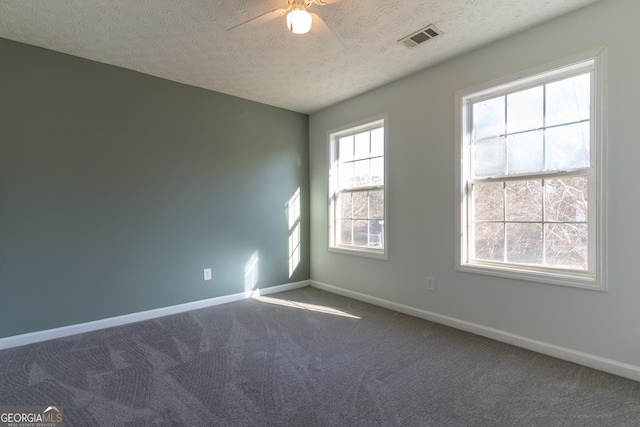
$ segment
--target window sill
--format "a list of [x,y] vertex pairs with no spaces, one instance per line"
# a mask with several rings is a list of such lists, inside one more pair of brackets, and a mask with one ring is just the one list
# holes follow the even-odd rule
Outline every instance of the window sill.
[[329,252],[344,254],[376,259],[384,260],[388,260],[388,255],[386,250],[371,249],[365,248],[356,248],[348,246],[336,246],[328,248]]
[[607,290],[605,285],[601,280],[599,281],[592,275],[567,272],[547,270],[536,271],[532,270],[526,270],[515,267],[487,265],[472,263],[461,264],[455,267],[457,271],[495,276],[528,281],[592,290],[603,292]]

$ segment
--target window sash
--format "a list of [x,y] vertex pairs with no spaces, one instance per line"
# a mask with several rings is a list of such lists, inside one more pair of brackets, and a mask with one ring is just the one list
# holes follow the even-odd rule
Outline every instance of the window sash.
[[[525,270],[538,271],[559,271],[593,274],[595,266],[595,246],[591,240],[595,234],[595,228],[596,202],[594,172],[592,167],[570,171],[538,173],[534,174],[521,174],[517,176],[496,177],[481,179],[469,179],[465,186],[466,212],[466,239],[465,243],[466,249],[466,263],[480,265],[493,266],[505,264]],[[587,219],[583,221],[562,221],[546,220],[543,213],[540,220],[508,220],[505,213],[501,220],[479,220],[475,218],[474,189],[475,184],[496,183],[503,183],[523,181],[542,181],[554,179],[585,176],[587,180]],[[475,257],[475,225],[484,223],[505,224],[503,243],[506,252],[507,241],[506,232],[506,224],[540,224],[543,229],[541,244],[543,249],[542,262],[537,264],[509,262],[505,254],[502,261],[491,261]],[[545,257],[545,233],[544,224],[587,224],[587,237],[588,241],[587,254],[587,269],[574,269],[555,266],[544,263]],[[505,199],[503,208],[507,210],[507,204]],[[542,191],[542,199],[544,200],[544,185]],[[544,209],[544,202],[541,207]]]
[[[558,225],[582,225],[587,227],[586,234],[588,240],[590,236],[590,216],[593,210],[589,199],[590,175],[586,174],[560,174],[561,177],[584,177],[587,181],[587,212],[584,220],[572,220],[554,219],[552,211],[547,215],[546,181],[555,179],[559,174],[552,175],[548,178],[523,179],[519,182],[534,181],[540,181],[540,195],[539,212],[532,212],[539,215],[539,219],[510,219],[508,214],[510,203],[518,203],[509,200],[506,184],[516,180],[491,180],[490,183],[498,183],[505,184],[501,191],[501,219],[476,219],[474,193],[476,186],[472,184],[468,185],[468,207],[467,241],[468,255],[467,262],[491,265],[507,264],[527,269],[533,266],[541,268],[565,271],[593,273],[593,263],[589,251],[589,243],[587,247],[587,268],[571,268],[567,266],[555,265],[546,261],[555,254],[548,250],[548,233],[552,232],[549,228]],[[508,224],[527,224],[540,226],[540,261],[528,263],[513,261],[509,259],[509,241]],[[475,250],[477,242],[476,227],[483,224],[491,224],[502,225],[501,237],[502,251],[502,260],[491,260],[476,256]],[[487,183],[484,181],[479,184]]]
[[[334,192],[333,201],[334,235],[335,245],[339,247],[359,248],[364,248],[368,250],[380,251],[384,251],[384,214],[382,219],[372,216],[369,195],[373,192],[378,192],[382,191],[384,196],[384,186],[372,186],[364,188],[350,189]],[[351,216],[343,216],[340,211],[342,207],[339,202],[340,195],[350,195],[361,194],[365,194],[367,199],[367,215],[363,216],[354,216],[352,212]],[[362,222],[366,221],[368,223],[367,230],[367,245],[361,245],[354,243],[353,222],[357,221]],[[352,221],[351,243],[346,243],[342,241],[341,234],[341,221]],[[376,240],[380,246],[376,246],[371,237],[376,234],[371,232],[371,221],[382,221],[381,230]],[[383,211],[384,209],[384,200],[383,202]]]
[[[593,106],[595,102],[595,63],[593,59],[570,67],[569,71],[551,74],[547,73],[537,77],[526,79],[526,84],[521,84],[517,81],[513,83],[502,85],[501,89],[487,89],[482,94],[465,98],[464,115],[467,144],[469,169],[468,176],[472,179],[477,179],[477,164],[476,153],[479,148],[485,146],[493,141],[501,143],[502,147],[501,152],[504,157],[502,161],[504,169],[503,173],[495,173],[490,177],[499,177],[515,175],[510,170],[509,156],[511,148],[509,138],[521,135],[538,133],[542,145],[540,155],[540,169],[524,174],[570,170],[571,168],[554,167],[548,164],[547,150],[554,145],[548,131],[588,124],[589,137],[586,164],[576,165],[575,169],[592,167],[594,163],[594,141],[593,108],[589,108],[588,117],[584,117],[574,120],[565,117],[564,121],[558,123],[554,120],[553,107],[559,105],[554,103],[549,104],[549,97],[554,97],[549,91],[549,86],[555,83],[582,76],[588,76],[589,107]],[[509,97],[524,91],[539,88],[542,92],[539,106],[541,110],[536,113],[541,121],[541,126],[535,126],[528,128],[510,131],[508,123],[513,119],[521,119],[525,116],[509,117]],[[475,127],[474,106],[485,101],[501,99],[503,109],[501,113],[503,122],[487,123],[491,126],[499,125],[503,127],[501,132],[478,137],[474,133]]]

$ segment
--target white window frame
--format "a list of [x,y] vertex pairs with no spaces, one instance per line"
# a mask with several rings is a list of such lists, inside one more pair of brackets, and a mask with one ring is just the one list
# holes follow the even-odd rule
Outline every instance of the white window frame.
[[[327,150],[328,168],[327,172],[328,182],[328,197],[327,201],[328,211],[328,251],[332,252],[385,260],[389,260],[388,249],[389,245],[388,238],[389,221],[388,210],[388,152],[389,140],[388,115],[385,113],[327,131]],[[382,189],[384,200],[384,225],[382,239],[384,244],[382,249],[341,245],[336,243],[335,233],[337,232],[336,221],[336,199],[338,193],[336,167],[338,140],[342,137],[378,128],[382,126],[384,130],[384,177],[382,185],[367,187],[359,187],[358,191],[363,190]]]
[[[456,134],[455,154],[456,164],[456,237],[455,241],[456,261],[456,271],[491,275],[523,280],[602,291],[607,291],[606,270],[606,160],[607,150],[606,81],[607,48],[603,47],[542,66],[460,91],[455,94]],[[584,272],[541,266],[530,266],[500,262],[487,262],[469,258],[470,233],[469,228],[471,223],[469,214],[470,196],[471,116],[470,110],[473,102],[515,92],[572,76],[586,71],[591,71],[591,108],[590,127],[591,141],[589,173],[589,197],[588,248],[589,270]]]

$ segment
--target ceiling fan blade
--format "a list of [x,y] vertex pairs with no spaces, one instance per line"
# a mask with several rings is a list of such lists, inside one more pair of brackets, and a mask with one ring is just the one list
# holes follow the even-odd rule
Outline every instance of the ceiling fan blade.
[[333,4],[341,0],[316,0],[315,3],[319,5],[326,5]]
[[227,32],[234,34],[238,34],[252,29],[264,23],[282,16],[289,10],[285,9],[276,9],[251,19],[228,29],[227,28]]
[[335,35],[320,16],[314,13],[311,13],[313,19],[312,24],[312,29],[321,39],[323,43],[328,49],[332,51],[337,51],[345,48],[342,43]]

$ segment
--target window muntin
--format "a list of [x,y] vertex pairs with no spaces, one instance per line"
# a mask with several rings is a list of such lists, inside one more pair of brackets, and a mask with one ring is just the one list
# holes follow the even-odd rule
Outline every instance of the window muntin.
[[586,60],[508,81],[470,93],[458,94],[461,123],[461,199],[460,230],[461,242],[458,269],[595,289],[605,289],[602,280],[602,236],[601,175],[602,132],[596,132],[605,125],[599,122],[597,89],[596,58]]
[[386,257],[385,238],[386,234],[385,225],[386,210],[385,197],[385,119],[379,119],[365,124],[330,133],[329,138],[331,167],[329,173],[330,182],[329,201],[330,218],[329,233],[329,246],[331,250],[344,251],[378,257]]

